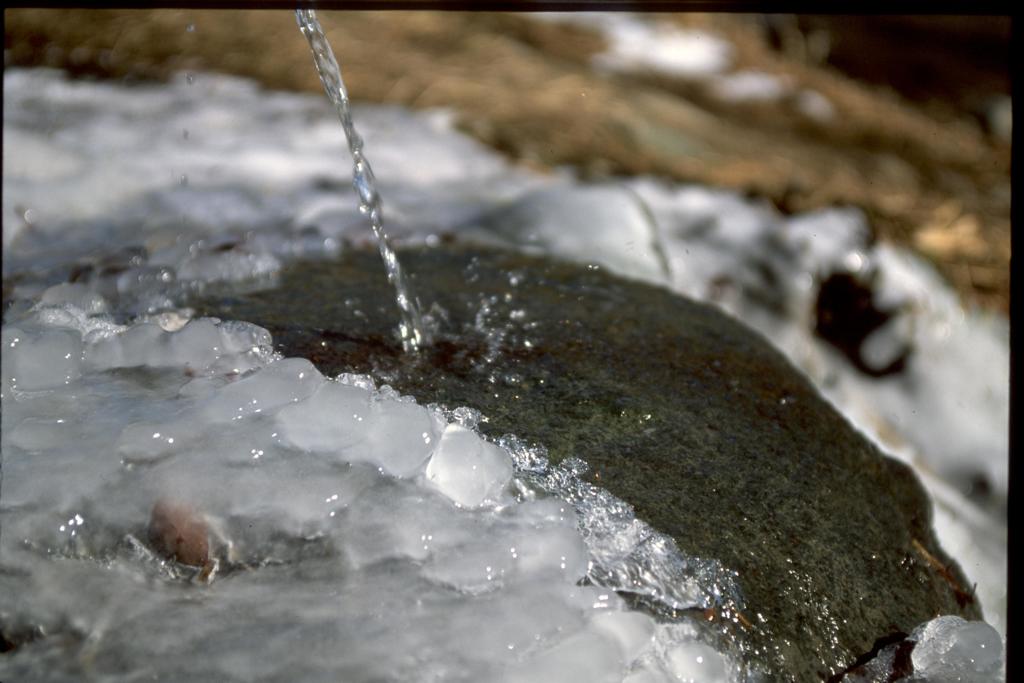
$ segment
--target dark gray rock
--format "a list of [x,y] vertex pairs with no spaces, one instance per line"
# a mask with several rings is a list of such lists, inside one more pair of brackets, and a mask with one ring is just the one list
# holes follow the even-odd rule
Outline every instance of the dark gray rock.
[[746,611],[723,628],[727,636],[743,643],[743,655],[766,666],[769,680],[811,681],[835,677],[893,634],[904,634],[939,613],[981,618],[960,569],[939,548],[931,529],[930,502],[911,469],[883,455],[822,399],[808,381],[759,335],[717,310],[654,287],[620,279],[596,269],[505,252],[449,246],[400,254],[422,302],[437,302],[448,316],[435,343],[416,358],[403,357],[394,329],[398,314],[376,253],[352,251],[338,262],[298,263],[284,271],[277,289],[255,293],[210,292],[195,304],[202,314],[252,321],[270,329],[282,353],[310,358],[326,373],[367,372],[425,403],[476,407],[489,419],[480,426],[491,437],[509,433],[546,446],[553,462],[576,455],[591,464],[588,478],[633,505],[639,517],[674,538],[684,554],[718,560],[738,574]]

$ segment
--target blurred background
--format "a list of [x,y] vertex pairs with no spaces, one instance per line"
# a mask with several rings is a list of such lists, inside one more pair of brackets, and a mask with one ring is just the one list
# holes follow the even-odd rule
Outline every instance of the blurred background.
[[[862,208],[877,235],[925,256],[951,283],[966,304],[1005,314],[1009,301],[1011,91],[1009,61],[1010,17],[918,16],[825,16],[702,14],[476,13],[431,11],[323,12],[319,16],[336,52],[353,100],[453,110],[459,128],[535,171],[567,167],[586,180],[641,174],[732,189],[770,200],[784,215],[835,205]],[[320,86],[291,12],[256,10],[19,10],[5,11],[4,66],[53,66],[81,79],[116,79],[128,83],[166,80],[183,71],[214,71],[254,78],[268,88],[320,92]]]

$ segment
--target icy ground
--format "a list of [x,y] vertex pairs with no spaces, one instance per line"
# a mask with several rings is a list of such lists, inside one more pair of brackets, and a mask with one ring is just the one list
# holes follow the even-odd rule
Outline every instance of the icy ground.
[[[729,654],[712,650],[688,622],[658,626],[602,587],[575,585],[595,564],[652,563],[665,571],[641,588],[679,606],[706,606],[717,598],[671,574],[689,561],[598,490],[581,497],[571,471],[553,471],[514,444],[486,444],[472,430],[472,413],[447,414],[403,400],[359,377],[324,378],[304,360],[274,358],[266,332],[241,322],[194,321],[174,304],[180,293],[203,282],[230,280],[265,287],[286,259],[334,255],[347,242],[369,239],[350,189],[342,132],[323,97],[264,92],[245,80],[202,74],[163,87],[67,81],[56,71],[7,69],[4,80],[3,268],[16,301],[4,318],[0,618],[61,634],[2,661],[11,675],[42,666],[57,679],[127,667],[185,667],[199,676],[315,678],[333,673],[365,678],[564,680],[601,680],[591,670],[615,680],[742,679]],[[765,334],[864,432],[916,468],[934,498],[938,537],[974,582],[988,621],[1002,633],[1005,624],[1008,383],[1007,321],[963,308],[934,272],[909,253],[871,241],[863,215],[845,208],[785,218],[759,202],[703,187],[666,185],[645,177],[606,185],[581,185],[567,173],[528,174],[454,131],[447,114],[360,107],[354,113],[383,192],[387,229],[407,242],[434,242],[447,232],[593,263],[718,304]],[[881,366],[912,347],[902,371],[872,379],[813,333],[814,300],[820,281],[834,272],[874,280],[877,304],[900,312],[864,341],[864,363]],[[218,542],[209,551],[216,570],[207,591],[194,594],[178,585],[202,572],[155,560],[145,531],[154,503],[170,495],[202,512]],[[1001,648],[999,635],[973,624],[920,628],[918,651],[938,673],[963,665],[963,653]],[[618,511],[608,534],[585,533],[593,509]],[[206,600],[218,606],[184,630],[192,604]],[[978,656],[974,681],[993,673],[992,660]],[[81,641],[76,661],[61,659],[68,638]],[[325,415],[352,414],[346,430]],[[988,491],[965,496],[980,481]],[[190,662],[171,654],[193,650]]]

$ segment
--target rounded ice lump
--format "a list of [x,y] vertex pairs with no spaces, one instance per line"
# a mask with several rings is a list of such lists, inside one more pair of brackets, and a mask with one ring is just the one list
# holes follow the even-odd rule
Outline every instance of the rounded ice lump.
[[366,462],[376,465],[389,474],[402,477],[415,474],[434,450],[440,430],[437,419],[425,408],[409,402],[375,400],[370,392],[362,388],[335,383],[330,383],[321,387],[308,400],[283,409],[277,419],[282,439],[294,447],[333,456],[348,462]]
[[457,503],[467,507],[477,507],[489,499],[495,500],[512,477],[512,463],[507,453],[485,441],[472,431],[455,423],[446,427],[437,448],[426,469],[426,477],[436,488]]

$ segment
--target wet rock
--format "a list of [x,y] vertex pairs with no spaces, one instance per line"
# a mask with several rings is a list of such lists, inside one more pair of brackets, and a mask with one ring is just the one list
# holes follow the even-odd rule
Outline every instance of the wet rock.
[[206,567],[211,562],[208,527],[201,514],[189,505],[165,499],[159,499],[152,509],[148,530],[148,539],[153,548],[164,557],[194,567]]
[[810,383],[759,335],[722,313],[659,288],[614,277],[601,270],[507,252],[449,245],[400,255],[422,302],[439,304],[446,320],[435,344],[414,358],[403,355],[396,331],[397,311],[377,254],[352,250],[336,263],[301,263],[284,269],[277,289],[256,293],[208,292],[206,300],[192,302],[201,314],[249,320],[270,330],[280,351],[310,359],[326,374],[366,372],[425,403],[477,408],[488,418],[479,425],[491,438],[510,433],[547,447],[554,463],[575,455],[590,463],[589,480],[634,505],[637,516],[673,537],[684,554],[718,560],[738,574],[747,612],[715,627],[741,649],[748,663],[759,662],[770,680],[822,681],[855,667],[892,633],[907,633],[939,613],[981,618],[960,569],[940,550],[932,532],[930,502],[911,469],[883,455],[820,397]]

